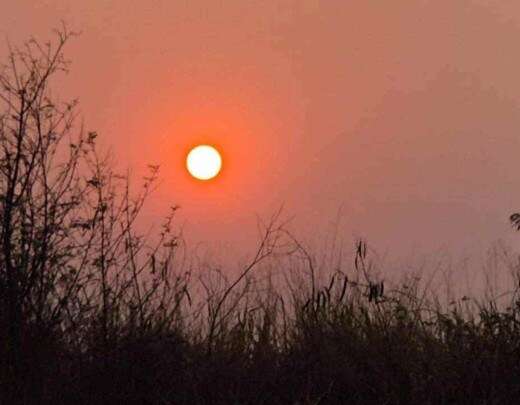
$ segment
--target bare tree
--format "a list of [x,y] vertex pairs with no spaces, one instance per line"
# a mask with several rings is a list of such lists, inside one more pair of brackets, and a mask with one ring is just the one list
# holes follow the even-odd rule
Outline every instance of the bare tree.
[[140,326],[132,330],[142,331],[158,324],[166,326],[173,318],[187,292],[187,278],[171,278],[169,274],[178,241],[170,226],[176,207],[172,209],[154,243],[135,231],[135,221],[157,178],[158,167],[150,165],[150,176],[145,178],[140,193],[132,193],[129,177],[115,172],[108,157],[102,158],[96,149],[96,132],[85,132],[77,123],[77,101],[60,102],[51,92],[52,81],[61,73],[68,73],[69,63],[64,56],[64,46],[75,35],[64,26],[55,32],[55,40],[44,44],[32,39],[19,48],[10,46],[6,64],[0,67],[0,321],[6,361],[4,381],[12,385],[13,396],[24,381],[24,340],[29,328],[37,328],[39,336],[59,334],[79,349],[96,344],[105,351],[119,332],[129,323]]

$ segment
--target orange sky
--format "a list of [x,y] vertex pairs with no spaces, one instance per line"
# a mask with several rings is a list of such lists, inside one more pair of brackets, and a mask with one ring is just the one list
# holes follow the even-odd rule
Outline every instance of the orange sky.
[[[198,1],[16,0],[0,5],[0,34],[16,44],[32,35],[45,40],[62,19],[83,33],[67,49],[73,68],[63,84],[61,92],[79,98],[86,127],[97,130],[106,144],[112,146],[122,167],[129,165],[138,176],[148,163],[160,163],[163,182],[148,208],[147,218],[153,219],[175,203],[182,207],[179,220],[189,241],[225,244],[231,253],[249,247],[256,234],[255,215],[268,216],[283,202],[287,215],[294,216],[293,227],[301,238],[313,242],[329,232],[341,209],[338,231],[350,245],[353,237],[364,235],[380,250],[407,254],[414,249],[429,252],[446,245],[459,252],[475,252],[498,238],[520,240],[508,226],[507,215],[520,207],[520,134],[520,58],[518,48],[520,33],[520,4],[517,0],[431,1],[422,0],[296,1]],[[218,144],[225,155],[223,176],[213,183],[197,183],[187,176],[182,164],[188,147],[198,142]]]

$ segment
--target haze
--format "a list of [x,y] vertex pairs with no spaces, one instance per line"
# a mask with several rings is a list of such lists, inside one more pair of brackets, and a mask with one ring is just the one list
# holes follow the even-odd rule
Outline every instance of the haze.
[[[72,62],[71,72],[58,86],[61,95],[79,98],[86,128],[98,131],[104,145],[112,147],[122,168],[129,166],[138,178],[150,162],[160,164],[163,183],[148,205],[145,218],[157,221],[173,203],[182,206],[178,220],[189,242],[225,245],[229,255],[249,249],[256,237],[256,215],[267,217],[282,204],[296,234],[311,244],[335,230],[347,244],[360,235],[381,251],[399,255],[434,251],[444,246],[458,254],[479,254],[500,238],[515,246],[520,238],[508,224],[508,215],[520,208],[519,165],[520,92],[518,42],[520,35],[520,4],[516,1],[304,1],[103,1],[73,2],[61,0],[32,1],[20,0],[0,5],[0,33],[15,45],[31,37],[51,39],[51,30],[63,20],[82,33],[65,51]],[[217,142],[224,154],[225,169],[218,181],[202,185],[191,181],[183,166],[186,150],[198,142]],[[2,43],[2,61],[7,50]]]

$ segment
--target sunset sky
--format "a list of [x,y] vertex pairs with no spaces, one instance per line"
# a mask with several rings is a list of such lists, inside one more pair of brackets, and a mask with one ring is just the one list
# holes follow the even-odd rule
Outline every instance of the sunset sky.
[[[393,0],[318,1],[198,0],[113,1],[17,0],[0,4],[1,59],[5,61],[5,38],[17,45],[32,35],[42,40],[52,39],[51,30],[63,21],[82,34],[69,43],[66,54],[72,62],[70,74],[55,88],[63,96],[78,97],[86,128],[98,131],[103,144],[112,148],[121,168],[129,167],[140,178],[148,163],[160,164],[162,184],[146,208],[145,220],[158,221],[171,204],[181,205],[178,221],[190,243],[226,247],[226,253],[248,251],[256,237],[256,215],[266,218],[283,203],[286,217],[293,217],[290,228],[309,245],[321,243],[336,230],[349,247],[356,237],[364,236],[379,252],[400,255],[432,251],[445,247],[457,254],[477,254],[499,238],[519,247],[520,237],[508,225],[508,214],[520,209],[520,3],[516,0]],[[224,170],[214,181],[202,182],[190,178],[183,164],[188,150],[197,143],[213,143],[223,152]]]

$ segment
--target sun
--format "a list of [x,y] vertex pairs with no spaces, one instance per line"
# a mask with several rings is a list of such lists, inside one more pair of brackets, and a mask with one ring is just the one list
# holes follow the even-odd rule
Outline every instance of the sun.
[[189,173],[195,178],[199,180],[210,180],[218,175],[222,167],[222,159],[218,150],[212,146],[208,145],[198,145],[189,152],[186,159],[186,166]]

